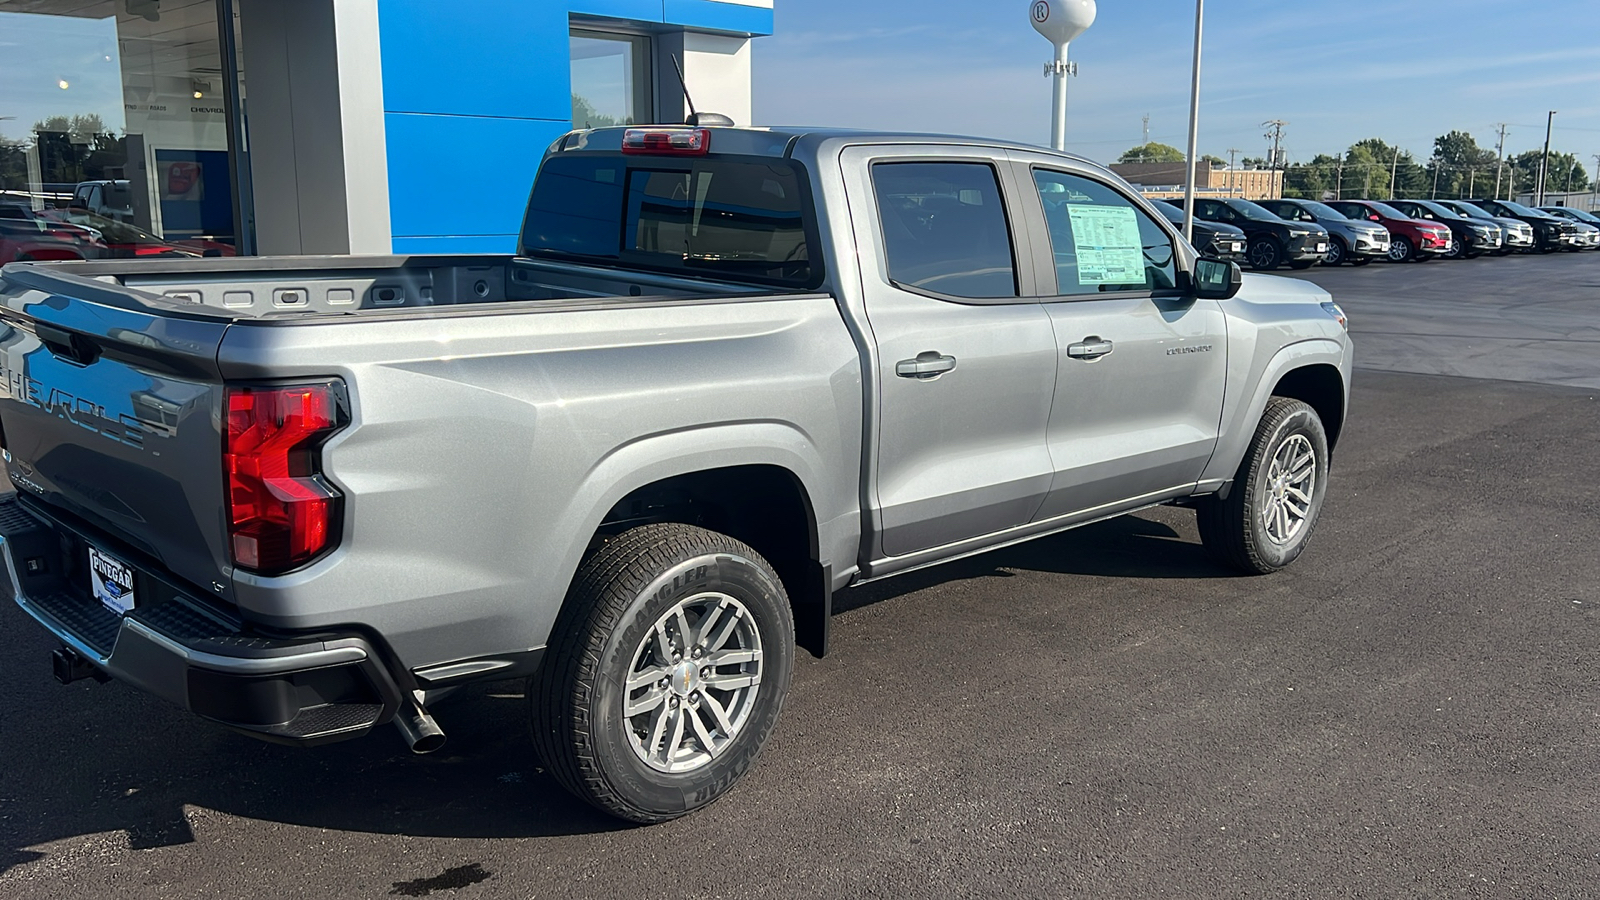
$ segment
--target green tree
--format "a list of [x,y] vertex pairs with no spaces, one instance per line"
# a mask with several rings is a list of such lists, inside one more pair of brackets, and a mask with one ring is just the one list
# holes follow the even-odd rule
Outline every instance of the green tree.
[[[1551,150],[1549,157],[1548,170],[1545,180],[1545,192],[1550,193],[1587,190],[1590,186],[1589,176],[1575,155]],[[1536,191],[1543,152],[1542,148],[1523,152],[1507,160],[1507,167],[1516,174],[1515,187],[1516,192],[1528,193]]]
[[1210,154],[1204,154],[1200,157],[1202,162],[1209,162],[1215,167],[1227,168],[1226,161],[1217,156]]
[[576,94],[572,94],[573,122],[574,128],[583,129],[609,127],[620,125],[626,123],[614,117],[599,113],[588,100]]
[[1454,130],[1435,139],[1433,156],[1427,167],[1428,195],[1444,198],[1460,198],[1479,193],[1479,188],[1486,186],[1492,191],[1493,175],[1497,162],[1496,153],[1479,147],[1474,138],[1466,132]]
[[[1364,198],[1374,200],[1426,196],[1431,186],[1431,172],[1418,164],[1412,154],[1389,144],[1378,138],[1369,138],[1352,145],[1346,156],[1346,181],[1348,185],[1351,168],[1359,169],[1358,175],[1364,186]],[[1391,172],[1395,177],[1391,186]]]
[[1131,148],[1123,153],[1118,159],[1118,163],[1177,162],[1183,162],[1185,158],[1184,152],[1172,146],[1156,142],[1151,142],[1146,144]]
[[1321,200],[1325,195],[1337,196],[1343,186],[1339,158],[1320,153],[1308,163],[1291,165],[1284,171],[1284,196]]

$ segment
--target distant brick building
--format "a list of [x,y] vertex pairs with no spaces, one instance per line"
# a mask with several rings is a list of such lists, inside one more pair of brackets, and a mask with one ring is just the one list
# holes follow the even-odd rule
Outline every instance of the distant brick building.
[[[1211,195],[1237,196],[1252,200],[1281,198],[1284,172],[1255,169],[1231,169],[1203,160],[1196,167],[1196,193]],[[1181,196],[1187,177],[1187,164],[1183,162],[1165,163],[1116,163],[1109,167],[1148,196]]]

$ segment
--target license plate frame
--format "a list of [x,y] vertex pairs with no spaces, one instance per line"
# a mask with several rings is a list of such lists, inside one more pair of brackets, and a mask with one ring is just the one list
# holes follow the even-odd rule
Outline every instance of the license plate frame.
[[112,555],[90,544],[88,551],[90,584],[95,599],[111,612],[121,616],[135,608],[136,600],[134,581],[134,571],[131,566]]

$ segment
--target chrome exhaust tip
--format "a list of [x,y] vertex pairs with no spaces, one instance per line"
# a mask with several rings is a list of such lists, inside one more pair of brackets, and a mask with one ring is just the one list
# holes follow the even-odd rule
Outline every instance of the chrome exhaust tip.
[[446,736],[435,720],[425,709],[415,702],[408,702],[397,712],[394,722],[411,751],[416,754],[427,754],[438,750],[445,744]]

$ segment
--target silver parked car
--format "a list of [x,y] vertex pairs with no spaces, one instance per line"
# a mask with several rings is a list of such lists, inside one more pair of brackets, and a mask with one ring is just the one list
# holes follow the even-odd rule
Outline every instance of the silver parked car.
[[1391,235],[1385,227],[1376,223],[1350,219],[1328,205],[1314,200],[1285,199],[1255,201],[1285,220],[1315,223],[1323,227],[1331,235],[1323,264],[1332,266],[1347,262],[1353,265],[1365,265],[1374,259],[1387,257],[1390,249]]
[[1580,228],[1581,240],[1577,247],[1588,250],[1600,249],[1600,218],[1586,212],[1563,206],[1542,206],[1539,210],[1575,223]]
[[1458,200],[1438,200],[1440,205],[1470,219],[1487,221],[1501,227],[1503,234],[1503,243],[1499,249],[1491,252],[1495,255],[1503,256],[1515,252],[1530,249],[1534,246],[1535,238],[1531,225],[1518,219],[1497,216],[1471,203]]

